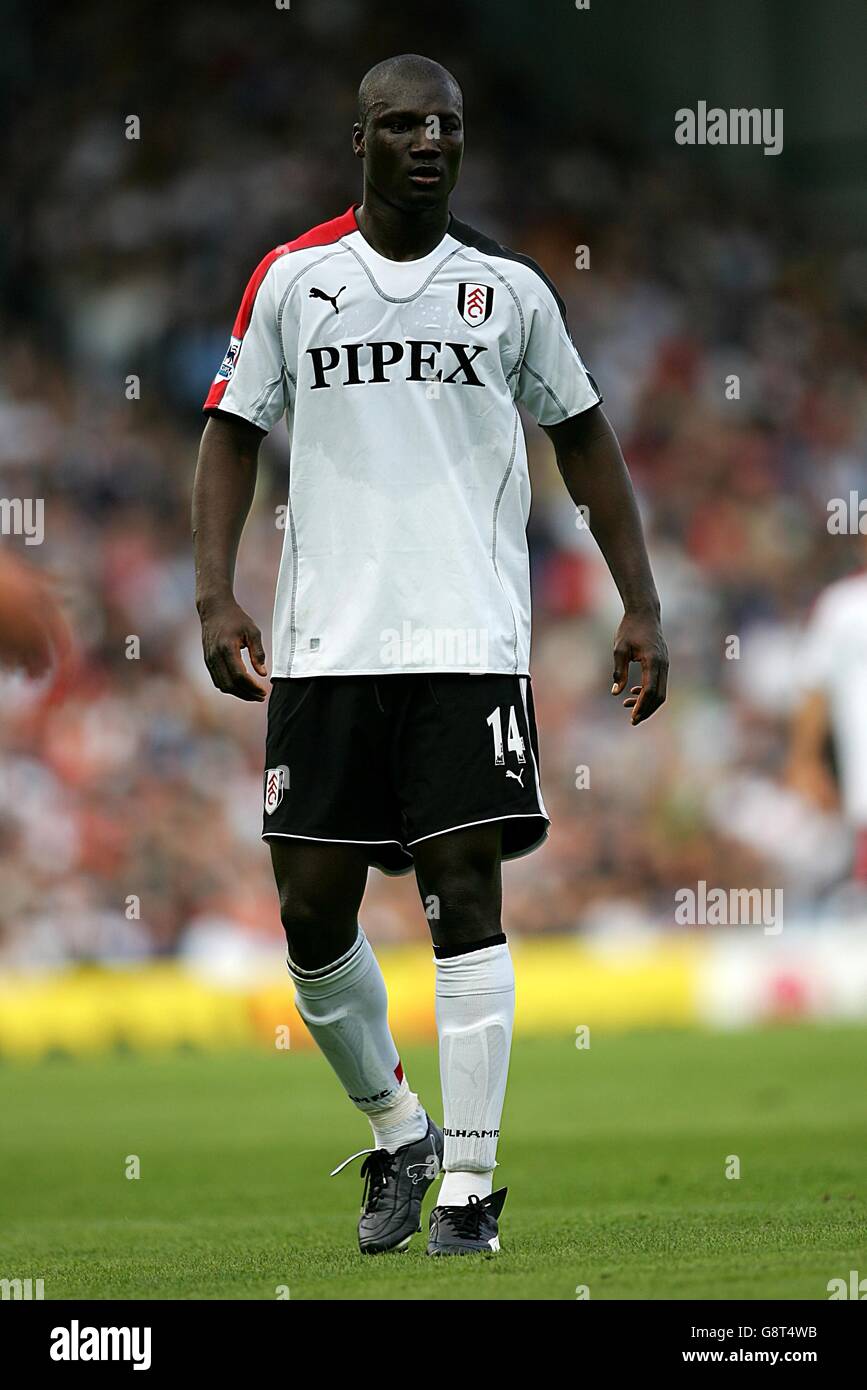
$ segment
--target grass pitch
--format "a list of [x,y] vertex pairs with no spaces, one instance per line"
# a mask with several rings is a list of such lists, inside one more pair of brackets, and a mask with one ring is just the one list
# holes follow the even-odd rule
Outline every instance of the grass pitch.
[[[331,1180],[329,1168],[369,1142],[366,1122],[353,1111],[324,1062],[311,1051],[129,1057],[0,1065],[0,1109],[4,1117],[0,1219],[3,1277],[44,1278],[46,1299],[273,1299],[287,1285],[292,1299],[572,1300],[582,1284],[594,1299],[827,1299],[827,1280],[867,1269],[867,1107],[863,1104],[867,1030],[795,1027],[725,1036],[678,1032],[594,1037],[590,1050],[577,1051],[571,1038],[515,1043],[497,1181],[509,1187],[498,1257],[436,1261],[426,1258],[422,1235],[403,1256],[360,1257],[354,1231],[361,1185],[353,1167]],[[421,1046],[403,1053],[410,1083],[441,1119],[435,1049]],[[730,1155],[740,1159],[740,1179],[724,1176]],[[131,1155],[140,1159],[141,1178],[124,1176]]]

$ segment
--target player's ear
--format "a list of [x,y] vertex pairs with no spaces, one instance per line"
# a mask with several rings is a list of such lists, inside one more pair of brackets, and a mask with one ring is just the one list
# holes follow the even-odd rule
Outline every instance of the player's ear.
[[360,123],[356,122],[353,126],[352,133],[352,145],[354,154],[358,157],[363,158],[365,153],[364,138],[364,132]]

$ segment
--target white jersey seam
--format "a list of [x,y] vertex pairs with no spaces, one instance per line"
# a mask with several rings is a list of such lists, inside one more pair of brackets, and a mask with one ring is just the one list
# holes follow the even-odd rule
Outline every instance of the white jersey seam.
[[[459,253],[460,247],[448,252],[431,271],[428,277],[415,293],[411,295],[401,297],[390,295],[381,288],[374,276],[373,272],[361,255],[345,241],[343,244],[359,263],[367,276],[371,285],[380,298],[389,303],[396,304],[404,304],[411,303],[420,297],[429,287],[438,273],[447,262]],[[409,264],[397,262],[395,264]]]
[[513,434],[509,460],[495,499],[492,515],[492,532],[491,561],[503,594],[507,601],[512,619],[514,634],[514,642],[513,646],[515,671],[517,671],[518,659],[518,625],[513,606],[504,584],[498,567],[496,554],[497,544],[497,523],[500,504],[514,466],[517,450],[519,419],[517,409],[515,407]]
[[280,344],[281,358],[283,367],[291,377],[285,355],[282,334],[282,319],[287,299],[297,283],[306,273],[336,255],[341,255],[344,248],[342,241],[326,253],[300,269],[296,275],[292,278],[281,297],[276,316],[278,339]]
[[495,275],[511,294],[517,310],[520,327],[520,342],[518,354],[515,364],[505,376],[506,383],[510,380],[512,376],[519,372],[525,354],[527,337],[525,320],[521,301],[517,291],[509,280],[480,252],[473,248],[462,245],[462,249],[467,259],[471,259],[468,254],[471,250],[476,252],[482,263]]

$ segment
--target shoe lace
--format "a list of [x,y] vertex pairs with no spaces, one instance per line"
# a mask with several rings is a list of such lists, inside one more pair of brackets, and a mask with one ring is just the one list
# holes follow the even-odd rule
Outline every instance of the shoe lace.
[[461,1238],[479,1237],[481,1233],[481,1225],[486,1209],[483,1202],[477,1195],[470,1194],[467,1205],[455,1206],[449,1206],[442,1208],[443,1220],[449,1224],[456,1235]]
[[360,1169],[360,1175],[364,1180],[361,1211],[365,1214],[375,1211],[393,1173],[396,1156],[385,1149],[369,1149],[359,1151],[345,1160],[333,1170],[330,1176],[335,1176],[344,1169],[347,1165],[363,1155],[367,1155]]

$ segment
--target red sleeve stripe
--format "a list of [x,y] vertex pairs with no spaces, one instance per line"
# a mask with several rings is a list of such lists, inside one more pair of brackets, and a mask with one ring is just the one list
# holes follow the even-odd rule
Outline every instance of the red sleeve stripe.
[[211,385],[203,405],[203,410],[207,410],[219,407],[228,384],[228,379],[221,378],[218,380],[214,380]]
[[[233,325],[232,336],[241,342],[249,326],[256,297],[264,278],[274,261],[280,257],[288,247],[278,247],[267,254],[255,269],[247,285]],[[229,378],[218,378],[212,383],[204,404],[204,409],[218,407],[229,383]]]
[[355,214],[355,210],[358,204],[353,203],[343,214],[327,222],[320,224],[278,249],[282,251],[294,251],[332,243],[349,234],[358,230]]
[[[345,213],[329,221],[318,225],[294,240],[277,247],[266,255],[256,268],[248,283],[237,314],[232,331],[232,337],[242,342],[251,321],[255,300],[262,283],[273,262],[287,252],[329,244],[358,229],[355,214],[356,204],[352,204]],[[205,410],[219,407],[230,379],[218,377],[212,384],[203,406]]]

